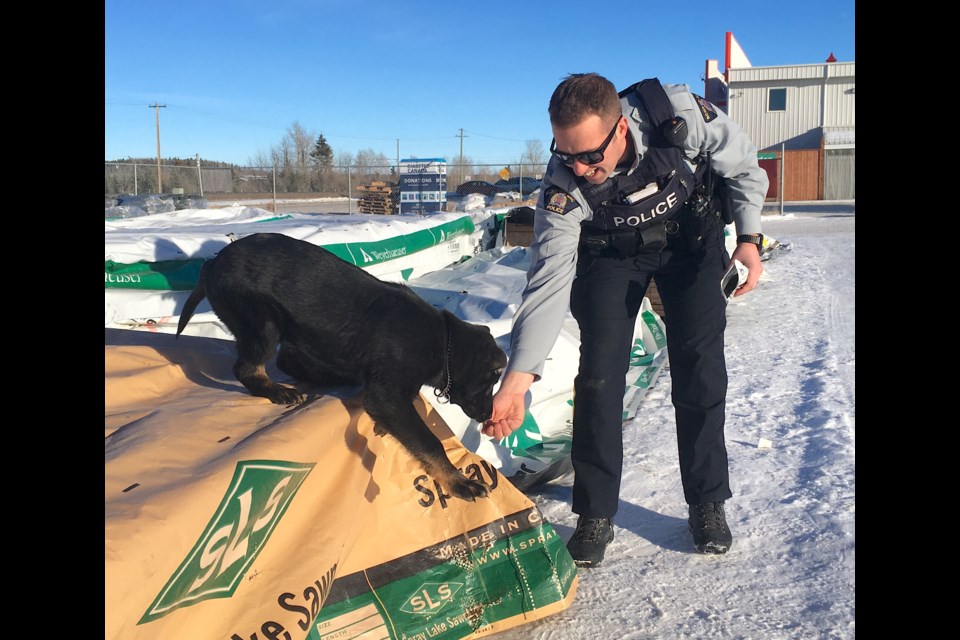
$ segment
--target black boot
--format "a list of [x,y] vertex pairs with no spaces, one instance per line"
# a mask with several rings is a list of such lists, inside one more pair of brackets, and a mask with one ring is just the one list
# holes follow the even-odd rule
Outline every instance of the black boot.
[[714,554],[725,554],[732,544],[732,534],[727,524],[725,517],[723,502],[705,503],[689,506],[689,514],[688,525],[693,537],[696,549],[701,553]]
[[589,568],[599,566],[604,557],[605,549],[614,537],[612,518],[586,518],[578,517],[577,527],[573,535],[567,544],[567,548],[576,564],[581,567]]

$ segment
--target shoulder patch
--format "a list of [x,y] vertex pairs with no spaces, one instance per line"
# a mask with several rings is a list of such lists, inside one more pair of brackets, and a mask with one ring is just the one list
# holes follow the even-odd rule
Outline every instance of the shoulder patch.
[[579,206],[575,199],[558,187],[549,187],[544,194],[544,208],[548,211],[563,215]]
[[692,94],[698,105],[702,116],[705,122],[710,122],[718,117],[714,105],[699,95]]

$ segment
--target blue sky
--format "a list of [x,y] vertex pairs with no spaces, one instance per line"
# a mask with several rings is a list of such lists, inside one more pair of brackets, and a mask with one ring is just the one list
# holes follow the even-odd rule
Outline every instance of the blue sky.
[[717,2],[651,3],[530,2],[490,3],[384,0],[166,0],[161,3],[105,0],[105,160],[156,156],[156,111],[147,105],[159,104],[162,157],[194,157],[243,164],[279,143],[292,122],[325,136],[336,153],[371,149],[395,160],[398,142],[400,158],[460,157],[460,128],[464,129],[463,154],[475,163],[511,163],[519,159],[529,139],[541,140],[545,151],[552,139],[546,106],[554,87],[569,73],[597,71],[621,88],[646,77],[686,84],[702,95],[705,60],[715,58],[723,69],[725,33],[731,31],[754,66],[820,63],[832,52],[839,62],[855,61],[854,0],[808,0],[800,4],[766,1]]

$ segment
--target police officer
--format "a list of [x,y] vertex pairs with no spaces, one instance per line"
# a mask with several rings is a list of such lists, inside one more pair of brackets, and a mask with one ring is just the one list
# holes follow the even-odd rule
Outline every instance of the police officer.
[[[682,85],[661,85],[656,78],[639,82],[619,93],[608,79],[594,73],[568,75],[554,91],[548,108],[554,139],[536,211],[528,281],[512,328],[510,361],[493,401],[493,416],[482,427],[486,435],[502,439],[521,425],[525,411],[525,393],[542,374],[544,362],[557,339],[568,305],[581,329],[580,363],[574,386],[572,462],[575,473],[571,509],[580,516],[567,548],[579,566],[598,566],[613,535],[613,520],[618,505],[623,456],[622,425],[623,396],[636,318],[648,285],[655,275],[664,310],[682,485],[688,508],[688,523],[697,551],[724,554],[733,542],[724,512],[724,501],[731,497],[723,429],[727,377],[723,348],[726,300],[719,286],[724,272],[736,258],[750,271],[736,296],[754,289],[761,274],[761,211],[769,181],[758,164],[756,147],[741,128],[717,108]],[[736,223],[738,246],[731,257],[724,248],[724,219]]]

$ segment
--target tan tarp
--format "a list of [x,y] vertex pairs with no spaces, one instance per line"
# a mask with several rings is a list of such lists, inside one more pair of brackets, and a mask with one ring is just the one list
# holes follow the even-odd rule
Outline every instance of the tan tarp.
[[105,637],[118,639],[161,638],[313,638],[474,638],[533,620],[568,607],[577,587],[576,570],[562,542],[531,501],[500,476],[493,465],[465,449],[422,397],[416,405],[457,467],[491,487],[491,497],[471,503],[448,497],[393,438],[374,436],[372,422],[348,390],[299,389],[308,393],[307,403],[290,409],[250,395],[232,375],[233,343],[217,339],[106,329],[105,354]]

